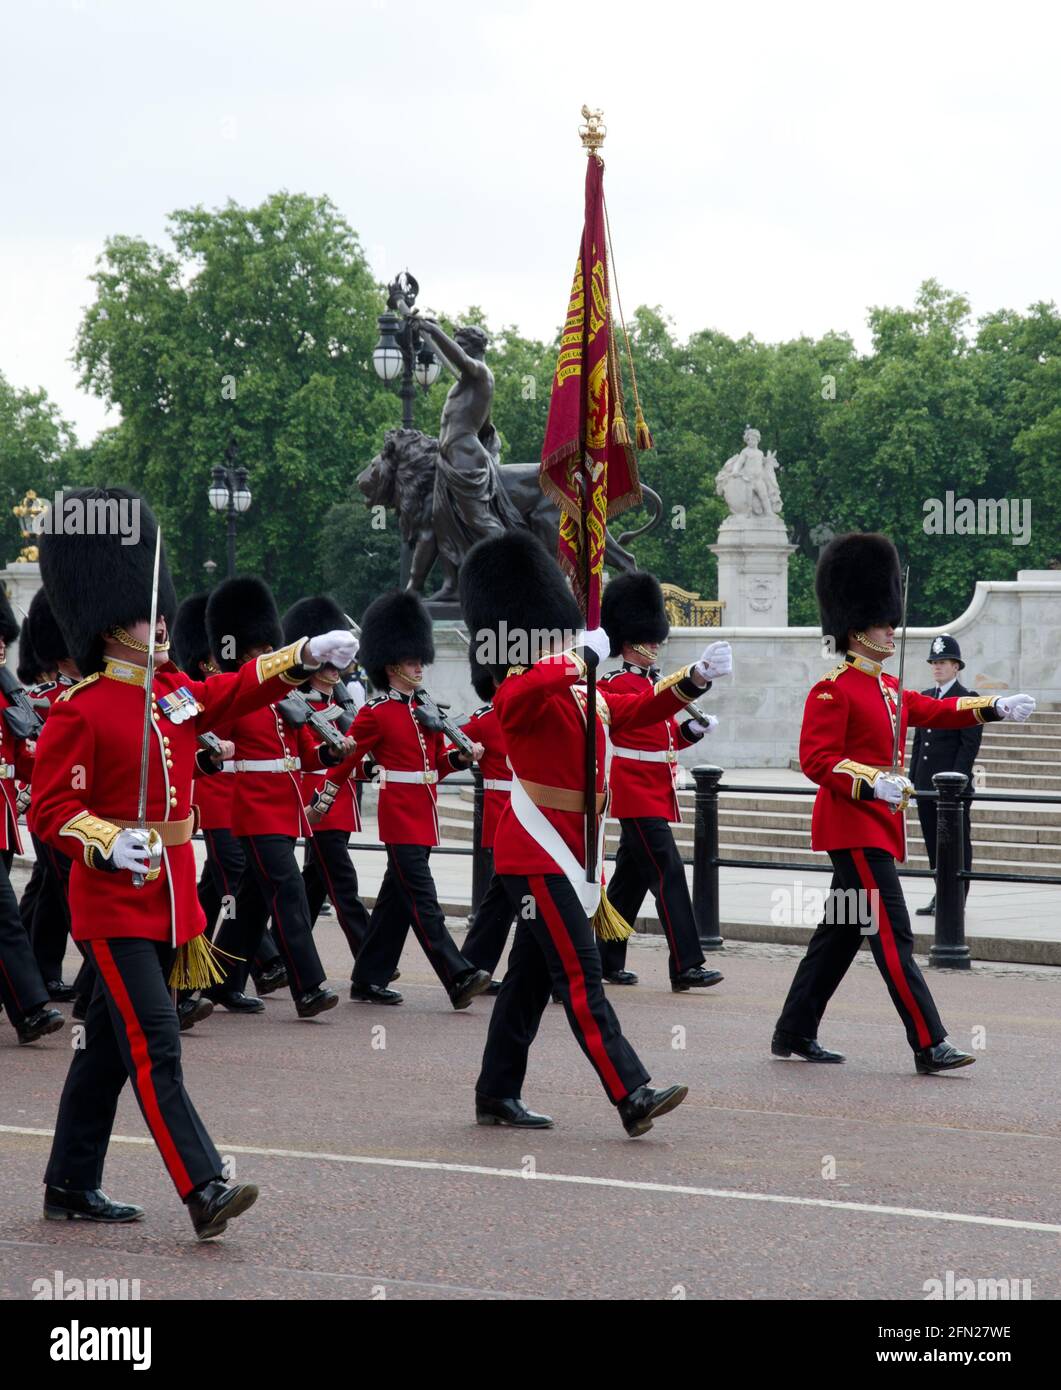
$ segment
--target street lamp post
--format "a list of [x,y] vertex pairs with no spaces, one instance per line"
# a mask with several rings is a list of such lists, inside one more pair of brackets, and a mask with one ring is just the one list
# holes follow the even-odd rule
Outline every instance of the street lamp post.
[[[380,378],[389,385],[400,377],[399,393],[402,403],[402,425],[404,429],[415,429],[413,412],[417,383],[425,392],[438,378],[442,366],[432,348],[422,340],[414,318],[398,310],[411,310],[418,293],[418,282],[407,270],[398,275],[388,288],[387,311],[378,316],[380,338],[373,352],[373,365]],[[405,588],[411,571],[413,546],[403,539],[400,550],[400,587]]]
[[388,310],[377,317],[380,337],[373,353],[373,364],[379,377],[388,384],[400,378],[399,392],[402,403],[402,421],[404,429],[414,428],[413,411],[417,383],[426,391],[438,378],[442,366],[435,353],[421,338],[414,318],[398,312],[400,306],[411,310],[418,293],[418,282],[407,271],[401,273],[388,288]]
[[250,508],[252,497],[247,481],[247,469],[238,464],[238,448],[233,440],[227,448],[224,465],[218,464],[213,467],[211,485],[208,492],[210,505],[216,511],[227,515],[227,574],[230,579],[235,573],[235,553],[236,517]]

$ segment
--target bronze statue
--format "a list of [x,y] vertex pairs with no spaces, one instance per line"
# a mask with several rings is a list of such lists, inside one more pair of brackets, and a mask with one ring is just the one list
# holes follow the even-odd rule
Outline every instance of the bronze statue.
[[[436,561],[440,561],[443,573],[443,586],[428,600],[429,606],[448,601],[447,596],[455,594],[460,566],[466,549],[455,555],[442,549],[437,536],[435,508],[439,493],[438,477],[441,465],[440,441],[415,429],[397,429],[386,432],[382,450],[358,476],[358,485],[367,505],[382,505],[396,512],[402,541],[412,552],[408,587],[421,594]],[[497,480],[504,507],[518,518],[515,524],[529,528],[554,552],[557,544],[559,517],[557,506],[540,490],[538,463],[495,464]],[[605,563],[610,570],[631,571],[637,568],[635,558],[625,547],[631,540],[656,528],[662,516],[662,498],[652,489],[643,485],[644,501],[651,514],[648,521],[639,528],[622,533],[618,538],[606,532]]]

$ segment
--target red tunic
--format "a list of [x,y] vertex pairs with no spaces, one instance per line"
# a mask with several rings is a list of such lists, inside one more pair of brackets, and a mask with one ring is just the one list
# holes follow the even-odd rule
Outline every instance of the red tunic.
[[[74,940],[135,937],[181,944],[203,931],[204,919],[196,893],[196,868],[192,842],[165,847],[159,876],[136,888],[130,872],[99,869],[99,845],[114,837],[113,820],[132,821],[136,818],[144,706],[143,669],[111,661],[105,674],[95,674],[66,692],[54,706],[38,745],[29,818],[34,834],[73,858],[69,897]],[[149,749],[147,821],[182,821],[192,813],[191,794],[198,735],[288,692],[292,683],[282,675],[286,650],[245,664],[240,670],[197,681],[168,664],[156,671],[152,692],[155,705]],[[157,703],[184,686],[195,702],[195,715],[178,723],[169,718]]]
[[[511,769],[508,763],[504,738],[497,715],[491,702],[475,711],[461,727],[463,731],[472,741],[481,743],[486,750],[478,765],[485,781],[510,782]],[[493,848],[496,830],[503,809],[510,799],[509,790],[485,787],[483,801],[483,819],[481,845],[485,848]]]
[[[800,743],[800,765],[807,778],[819,785],[812,816],[812,849],[824,851],[855,848],[880,848],[902,861],[906,850],[904,814],[873,798],[872,785],[878,771],[891,766],[897,681],[877,664],[860,657],[849,658],[813,686],[805,703]],[[998,719],[991,697],[965,697],[936,700],[910,690],[903,690],[899,748],[902,759],[907,726],[958,728]]]
[[232,803],[235,784],[235,773],[219,770],[212,773],[200,773],[196,775],[193,790],[193,800],[199,812],[199,829],[208,830],[229,829],[231,825]]
[[16,804],[17,792],[16,779],[26,783],[32,781],[34,766],[34,754],[26,748],[26,740],[17,739],[8,727],[4,712],[12,702],[0,691],[0,851],[10,850],[22,854],[22,844],[18,829]]
[[[682,819],[676,791],[678,750],[701,741],[685,733],[686,724],[672,717],[646,726],[625,730],[621,736],[613,738],[613,756],[609,777],[611,791],[609,814],[615,818],[658,817],[678,824]],[[599,684],[603,691],[628,695],[641,695],[654,684],[648,669],[626,667],[601,677]],[[653,761],[625,758],[618,752],[620,748],[667,755],[667,760]]]
[[[358,760],[370,752],[381,768],[378,810],[379,838],[386,844],[412,844],[435,846],[439,841],[435,783],[461,765],[440,731],[427,730],[416,720],[408,697],[392,691],[367,703],[358,713],[348,734],[356,740]],[[430,780],[413,782],[388,780],[387,772],[426,773]]]
[[[314,827],[314,831],[340,831],[348,833],[361,830],[361,821],[356,795],[356,778],[348,774],[340,780],[333,775],[335,769],[323,768],[316,771],[305,771],[302,777],[302,795],[304,803],[308,808],[315,792],[323,787],[325,781],[340,782],[330,809]],[[316,710],[333,720],[337,708],[325,693],[308,687],[303,693]]]
[[[493,702],[507,745],[509,764],[522,780],[580,792],[584,789],[585,734],[583,664],[566,654],[545,659],[528,668],[512,668],[497,691]],[[601,717],[597,724],[597,791],[605,790],[605,739],[602,719],[609,719],[612,739],[626,738],[631,729],[651,725],[671,716],[692,698],[680,692],[675,682],[684,672],[667,680],[655,691],[648,684],[640,695],[620,694],[598,684],[598,698]],[[494,842],[495,869],[500,873],[527,875],[559,872],[554,859],[522,828],[509,803],[502,811]],[[585,826],[583,813],[542,808],[542,813],[553,825],[581,863],[585,864]]]
[[[243,836],[276,834],[294,837],[313,834],[304,810],[301,772],[324,768],[316,736],[307,726],[291,727],[274,706],[254,710],[235,721],[213,730],[220,736],[235,743],[235,768],[230,823],[233,834]],[[259,771],[241,769],[240,762],[259,761],[286,761],[289,765],[285,770]],[[356,764],[352,758],[328,770],[331,779],[342,785]]]

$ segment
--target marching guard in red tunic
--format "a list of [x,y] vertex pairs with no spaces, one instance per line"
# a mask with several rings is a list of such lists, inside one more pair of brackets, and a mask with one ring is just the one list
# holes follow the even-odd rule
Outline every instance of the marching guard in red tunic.
[[[259,905],[257,890],[245,891],[246,859],[241,841],[233,835],[231,827],[234,781],[234,747],[229,740],[218,740],[224,754],[222,761],[201,759],[206,771],[195,779],[193,794],[206,853],[197,891],[207,922],[207,935],[213,938],[223,914],[229,917],[250,894]],[[184,598],[178,609],[172,631],[172,648],[179,667],[199,680],[218,674],[221,669],[211,654],[206,626],[207,592]],[[251,968],[258,996],[263,996],[287,985],[286,971],[270,931],[266,928]],[[183,1031],[210,1015],[214,1001],[196,992],[184,997],[177,1005]]]
[[[552,1120],[529,1110],[520,1098],[529,1051],[552,991],[559,996],[576,1040],[595,1070],[629,1137],[638,1137],[687,1096],[687,1086],[655,1089],[605,995],[592,919],[608,918],[608,930],[621,930],[599,885],[585,882],[585,675],[589,665],[607,656],[610,644],[603,628],[581,633],[579,610],[556,562],[530,533],[514,532],[478,543],[464,560],[460,580],[462,610],[477,660],[490,667],[499,684],[493,702],[506,744],[513,785],[495,834],[494,862],[518,919],[507,971],[494,1006],[476,1092],[477,1122],[533,1128],[551,1127]],[[599,688],[595,787],[600,844],[606,800],[606,733],[616,740],[673,715],[732,665],[728,644],[718,642],[706,651],[700,661],[636,695],[618,695]]]
[[[198,749],[197,735],[278,699],[318,663],[352,659],[348,633],[333,633],[292,644],[230,673],[199,681],[168,664],[168,631],[177,603],[163,555],[159,573],[155,679],[146,690],[157,524],[146,503],[124,489],[84,489],[65,494],[64,516],[78,505],[97,518],[115,501],[132,507],[139,520],[139,541],[127,546],[117,533],[45,534],[41,547],[41,577],[84,679],[55,704],[39,743],[30,820],[34,834],[72,856],[70,903],[73,936],[93,959],[98,978],[86,1020],[84,1045],[75,1052],[61,1100],[45,1182],[45,1216],[54,1220],[133,1221],[144,1215],[140,1207],[113,1202],[99,1188],[119,1094],[127,1078],[199,1239],[216,1237],[257,1198],[256,1186],[223,1181],[221,1160],[183,1085],[179,1026],[171,991],[208,968],[203,915],[196,896],[192,784]],[[149,712],[146,824],[137,820],[145,721]]]
[[491,984],[489,972],[477,968],[461,953],[447,928],[429,865],[430,850],[440,841],[436,802],[436,782],[469,761],[446,742],[443,733],[418,717],[424,666],[435,660],[431,620],[420,598],[411,591],[386,592],[369,605],[362,619],[360,659],[376,689],[384,692],[361,708],[350,730],[358,759],[370,754],[379,768],[378,832],[386,848],[387,866],[371,916],[368,935],[359,951],[350,992],[351,999],[389,1005],[401,1004],[403,996],[390,988],[410,926],[455,1009],[462,1010]]
[[896,717],[900,720],[899,757],[903,756],[907,725],[955,729],[998,720],[1027,720],[1036,702],[1028,695],[931,699],[909,689],[899,692],[897,679],[883,672],[883,664],[894,652],[894,629],[902,620],[902,591],[898,555],[890,539],[876,533],[852,533],[835,538],[821,553],[815,578],[824,636],[831,639],[843,660],[812,687],[805,705],[800,745],[801,770],[819,786],[812,813],[812,849],[828,852],[834,874],[824,916],[795,975],[773,1037],[772,1053],[785,1058],[794,1054],[812,1062],[843,1062],[842,1054],[824,1049],[817,1040],[818,1026],[831,997],[853,961],[864,932],[906,1032],[918,1073],[932,1073],[969,1065],[976,1059],[950,1044],[926,981],[914,958],[910,920],[895,863],[906,856],[904,812],[913,786],[892,763]]
[[[633,926],[647,893],[652,892],[668,947],[671,988],[675,993],[715,985],[724,978],[719,971],[706,968],[685,871],[669,824],[682,821],[676,790],[678,749],[697,744],[718,720],[708,715],[679,721],[673,717],[632,731],[612,743],[610,815],[620,821],[620,840],[607,894],[619,914]],[[646,571],[618,575],[604,587],[600,619],[611,643],[610,655],[622,657],[622,669],[600,677],[601,690],[638,695],[660,678],[655,659],[670,630],[659,580]],[[625,969],[627,941],[600,943],[604,979],[615,984],[637,984],[637,975]]]
[[[298,837],[313,834],[303,803],[301,771],[328,768],[334,785],[341,787],[356,766],[351,755],[330,750],[289,705],[300,696],[287,690],[285,699],[214,728],[214,733],[235,743],[231,829],[242,842],[248,869],[233,917],[222,919],[216,938],[217,948],[238,959],[228,963],[225,982],[210,992],[212,998],[228,1009],[241,1012],[261,1012],[263,1003],[244,994],[249,963],[259,949],[269,917],[283,959],[298,1017],[310,1019],[338,1004],[338,994],[325,985],[325,972],[316,949],[305,888],[295,852]],[[239,577],[226,580],[211,592],[207,608],[207,631],[213,656],[224,669],[236,669],[243,660],[280,648],[284,637],[270,588],[256,577]],[[357,639],[347,629],[348,643],[342,649],[356,655]]]
[[0,998],[21,1044],[28,1044],[63,1027],[65,1021],[60,1011],[50,1006],[49,991],[37,963],[19,911],[19,904],[10,881],[10,868],[14,854],[23,852],[18,826],[16,780],[31,783],[34,771],[34,742],[37,723],[13,672],[6,667],[7,646],[19,637],[19,625],[0,586]]
[[[337,784],[327,767],[302,773],[302,794],[313,835],[306,837],[303,876],[311,923],[315,924],[326,899],[330,900],[354,961],[368,933],[368,915],[359,895],[358,876],[349,852],[349,835],[362,829],[354,775]],[[327,665],[314,672],[301,691],[316,715],[335,725],[340,733],[348,733],[355,717],[354,701],[343,682],[344,672]],[[349,625],[345,614],[330,597],[322,595],[298,600],[283,616],[284,635]]]
[[[74,984],[66,984],[61,977],[69,930],[69,909],[67,900],[70,865],[69,858],[32,836],[36,859],[33,873],[20,903],[21,918],[31,937],[34,954],[52,1001],[75,1002],[74,1017],[83,1019],[93,987],[93,968],[84,961]],[[81,677],[66,648],[65,640],[50,608],[45,591],[40,588],[31,601],[20,644],[20,665],[25,644],[40,674],[25,693],[43,724],[58,698]]]
[[[483,814],[480,847],[486,856],[490,871],[486,889],[470,923],[463,945],[463,954],[476,966],[493,974],[502,955],[515,915],[502,879],[493,870],[493,847],[497,826],[511,791],[511,770],[508,763],[504,737],[492,701],[496,687],[492,673],[475,661],[474,652],[469,650],[472,686],[483,703],[461,726],[464,734],[485,748],[479,764],[483,779]],[[500,980],[492,979],[488,992],[496,995],[500,988]]]

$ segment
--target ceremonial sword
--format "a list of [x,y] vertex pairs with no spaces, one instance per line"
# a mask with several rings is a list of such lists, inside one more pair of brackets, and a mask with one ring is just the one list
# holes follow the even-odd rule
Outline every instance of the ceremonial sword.
[[907,609],[910,566],[907,566],[904,575],[902,609],[902,629],[900,643],[900,653],[898,673],[898,701],[893,734],[893,751],[891,772],[902,773],[902,767],[899,760],[902,719],[903,689],[907,624]]
[[[146,829],[147,791],[152,709],[152,695],[155,666],[156,632],[161,546],[161,527],[156,529],[156,542],[153,568],[152,591],[147,656],[145,672],[145,700],[136,824],[138,829]],[[139,888],[145,885],[146,875],[135,871],[132,878],[133,886]]]

